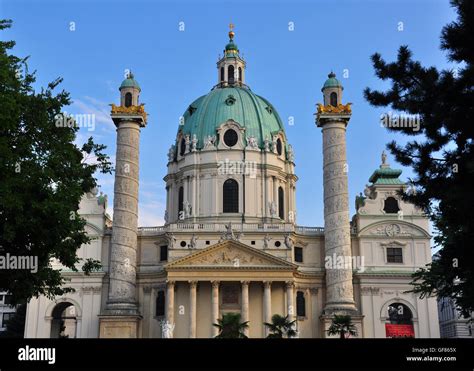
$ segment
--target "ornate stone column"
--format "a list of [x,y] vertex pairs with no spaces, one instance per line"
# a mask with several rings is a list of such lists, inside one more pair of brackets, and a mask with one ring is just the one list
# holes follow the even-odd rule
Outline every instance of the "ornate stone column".
[[291,281],[287,281],[286,284],[286,290],[287,308],[287,312],[289,321],[293,321],[295,318],[294,294],[294,283]]
[[[138,105],[138,96],[140,89],[132,74],[120,86],[121,96],[121,106],[112,105],[111,117],[117,129],[116,165],[115,171],[112,239],[111,244],[109,274],[110,279],[108,296],[105,310],[100,319],[100,337],[138,337],[138,322],[141,318],[137,306],[136,283],[137,248],[138,193],[139,183],[139,151],[140,129],[146,126],[147,116],[142,105]],[[130,102],[126,99],[130,94],[132,98]]]
[[[241,310],[242,316],[242,322],[246,322],[249,321],[249,281],[241,281],[241,291],[242,299],[241,297],[242,306]],[[246,328],[244,332],[246,336],[249,336],[249,328]]]
[[[318,127],[322,128],[323,142],[323,170],[324,192],[325,244],[326,263],[330,263],[326,268],[326,299],[325,314],[331,314],[335,312],[356,312],[352,282],[352,265],[341,267],[336,264],[339,257],[343,259],[351,257],[351,247],[348,198],[348,167],[346,159],[346,127],[351,116],[351,109],[350,104],[345,105],[341,104],[343,86],[335,79],[335,75],[331,73],[322,90],[324,95],[324,105],[318,103],[318,109],[316,122]],[[348,259],[344,261],[352,261]]]
[[[264,281],[263,284],[264,288],[263,297],[263,304],[264,322],[270,323],[271,321],[271,282],[269,281]],[[268,329],[265,325],[264,328],[264,336],[265,338],[268,334]]]
[[211,320],[212,336],[214,337],[218,335],[219,331],[217,327],[212,324],[217,324],[219,317],[219,288],[220,282],[218,281],[212,281],[211,283],[212,287],[211,302]]
[[196,319],[197,311],[196,304],[197,282],[198,281],[189,281],[189,290],[190,288],[189,295],[189,311],[190,315],[189,320],[189,337],[192,338],[196,338]]
[[117,142],[114,199],[114,208],[110,270],[110,284],[107,308],[114,312],[122,314],[137,314],[136,291],[136,260],[137,238],[138,203],[139,145],[140,125],[136,122],[120,119],[117,123]]

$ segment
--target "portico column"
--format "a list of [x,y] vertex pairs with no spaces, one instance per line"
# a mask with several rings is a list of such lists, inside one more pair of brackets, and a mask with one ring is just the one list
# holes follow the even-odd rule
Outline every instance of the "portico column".
[[219,317],[219,281],[213,281],[211,282],[212,286],[211,308],[212,312],[211,317],[212,336],[214,337],[218,335],[219,331],[219,329],[215,326],[212,324],[217,324]]
[[[241,310],[242,316],[242,322],[246,322],[249,321],[249,282],[247,281],[242,281],[241,284],[242,306]],[[245,335],[248,336],[249,334],[249,330],[247,327],[244,331]]]
[[174,292],[175,282],[173,281],[167,281],[167,299],[166,316],[166,320],[171,327],[174,323]]
[[189,337],[192,338],[196,338],[196,295],[197,281],[189,281],[190,288],[189,297],[189,303],[190,307],[189,311],[190,315],[189,322]]
[[[269,281],[264,281],[263,284],[264,285],[263,302],[264,322],[270,323],[271,321],[271,282]],[[267,326],[264,326],[264,336],[265,338],[268,334],[268,330]]]
[[287,281],[286,284],[287,308],[288,320],[293,322],[295,313],[294,302],[294,283],[291,281]]

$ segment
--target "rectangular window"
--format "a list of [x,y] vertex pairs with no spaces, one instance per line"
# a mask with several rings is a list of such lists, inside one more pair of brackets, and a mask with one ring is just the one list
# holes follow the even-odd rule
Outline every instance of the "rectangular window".
[[2,324],[3,327],[6,327],[8,321],[12,319],[15,313],[3,313]]
[[303,263],[303,248],[299,247],[295,247],[294,250],[294,258],[295,262]]
[[11,304],[11,301],[12,295],[5,295],[4,300],[4,304]]
[[297,306],[297,316],[300,317],[304,317],[306,316],[305,305],[305,300],[304,293],[301,291],[297,291],[297,296],[296,300]]
[[160,246],[160,261],[167,261],[168,259],[168,246],[166,245],[162,246]]
[[161,291],[158,291],[156,301],[156,316],[164,316],[165,314],[165,293],[163,290],[159,290]]
[[403,263],[402,248],[387,247],[387,262],[390,263]]
[[237,285],[229,283],[228,283],[221,285],[222,300],[222,304],[225,305],[238,305],[239,303],[240,287]]

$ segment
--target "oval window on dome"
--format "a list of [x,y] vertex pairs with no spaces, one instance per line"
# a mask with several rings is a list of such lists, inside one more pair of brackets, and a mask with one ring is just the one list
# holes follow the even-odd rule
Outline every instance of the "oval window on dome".
[[278,138],[276,144],[277,152],[280,157],[282,154],[282,142],[280,138]]
[[224,142],[228,147],[232,147],[236,145],[238,140],[238,135],[236,131],[232,129],[229,129],[225,132],[224,137]]

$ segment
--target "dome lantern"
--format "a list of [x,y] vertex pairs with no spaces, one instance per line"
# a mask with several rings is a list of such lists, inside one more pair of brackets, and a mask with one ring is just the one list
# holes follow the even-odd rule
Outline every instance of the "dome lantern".
[[119,89],[121,96],[121,106],[127,107],[134,106],[139,106],[139,96],[141,89],[138,83],[135,79],[133,74],[130,70],[126,76],[126,77],[121,84]]
[[323,92],[324,100],[324,105],[330,105],[335,107],[342,103],[342,95],[343,87],[339,80],[336,78],[336,74],[332,71],[328,74],[328,78],[325,82],[321,90]]
[[235,26],[231,23],[229,26],[230,30],[228,34],[230,40],[223,51],[224,55],[217,63],[218,73],[218,87],[237,86],[243,86],[245,82],[245,61],[240,56],[238,46],[234,42],[235,33],[233,30]]

